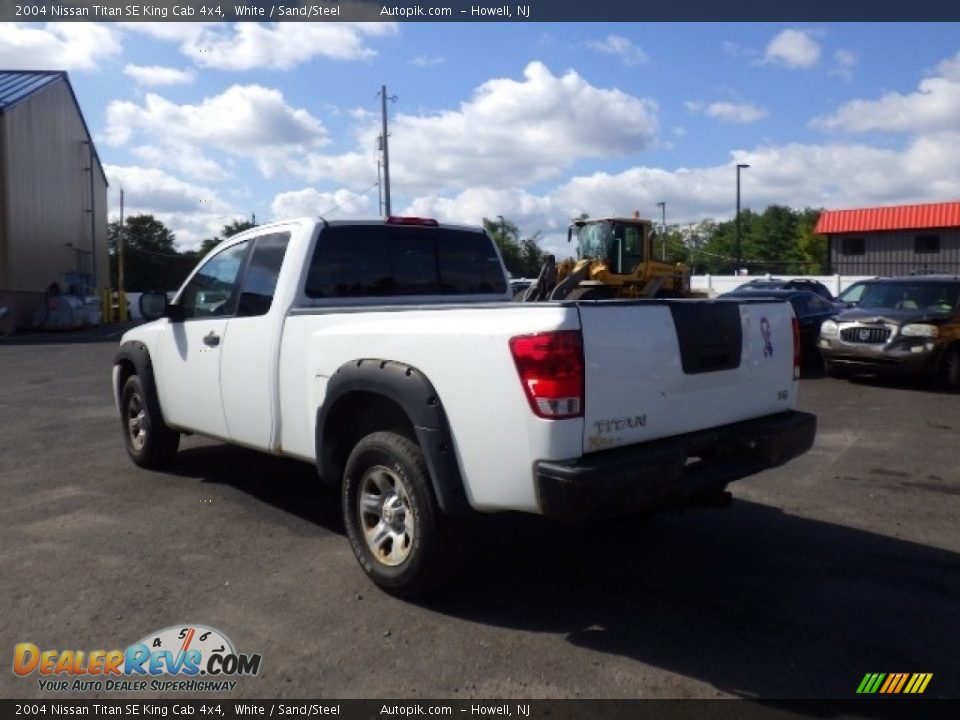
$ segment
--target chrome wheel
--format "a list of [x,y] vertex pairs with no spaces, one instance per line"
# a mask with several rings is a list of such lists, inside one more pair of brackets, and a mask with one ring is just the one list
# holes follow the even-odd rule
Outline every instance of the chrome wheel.
[[415,519],[408,491],[399,475],[387,467],[378,465],[371,468],[364,474],[358,486],[357,507],[358,518],[365,542],[372,555],[382,564],[393,567],[402,564],[410,554],[416,533]]
[[139,393],[133,393],[128,400],[126,413],[128,434],[130,442],[134,450],[139,453],[143,450],[146,440],[146,411],[141,397]]

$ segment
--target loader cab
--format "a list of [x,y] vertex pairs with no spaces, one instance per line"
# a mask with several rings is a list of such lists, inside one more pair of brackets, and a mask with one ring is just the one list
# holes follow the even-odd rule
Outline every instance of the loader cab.
[[610,218],[612,219],[584,220],[575,221],[568,229],[568,242],[577,239],[577,260],[594,259],[604,262],[611,274],[629,275],[650,256],[651,224],[646,220]]

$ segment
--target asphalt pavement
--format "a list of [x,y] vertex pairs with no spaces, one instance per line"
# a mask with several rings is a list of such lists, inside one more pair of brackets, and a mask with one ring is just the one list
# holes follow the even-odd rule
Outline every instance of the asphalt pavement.
[[[230,698],[850,698],[867,672],[933,672],[927,696],[958,698],[960,666],[960,468],[956,441],[960,427],[960,395],[943,394],[918,383],[834,380],[813,374],[801,381],[801,408],[819,415],[818,441],[810,452],[789,464],[735,483],[731,507],[574,526],[514,515],[486,518],[468,527],[464,570],[455,586],[425,603],[394,600],[369,583],[352,556],[339,516],[338,496],[320,487],[310,466],[198,438],[184,438],[175,467],[163,473],[140,470],[127,459],[109,382],[118,329],[89,334],[0,339],[0,652],[10,661],[18,642],[44,649],[105,650],[123,648],[164,628],[198,624],[222,630],[239,652],[262,655],[259,675],[240,679]],[[18,678],[8,667],[0,673],[0,698],[56,697],[40,687],[37,673]],[[142,693],[94,691],[81,697],[141,697]]]

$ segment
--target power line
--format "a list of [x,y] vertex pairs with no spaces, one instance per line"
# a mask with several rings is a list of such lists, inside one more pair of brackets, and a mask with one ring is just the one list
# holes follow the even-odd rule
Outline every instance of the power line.
[[[327,210],[318,214],[321,216],[327,215],[341,207],[347,202],[347,200],[343,200]],[[356,195],[355,197],[361,197],[365,195],[370,192],[373,188],[379,186],[379,179],[364,190]]]

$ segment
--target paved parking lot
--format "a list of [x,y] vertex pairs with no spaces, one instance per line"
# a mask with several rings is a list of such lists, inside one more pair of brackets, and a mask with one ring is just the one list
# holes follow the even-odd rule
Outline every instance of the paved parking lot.
[[470,526],[466,568],[457,586],[426,604],[403,603],[379,592],[363,577],[343,535],[336,496],[319,490],[309,466],[187,437],[175,468],[165,475],[137,469],[126,459],[107,378],[116,341],[105,330],[94,342],[0,341],[0,649],[8,669],[0,673],[0,697],[43,697],[35,676],[18,678],[9,670],[14,644],[29,641],[44,649],[108,649],[126,646],[163,627],[198,622],[224,631],[241,652],[263,654],[260,676],[242,680],[230,697],[439,698],[851,697],[866,672],[933,672],[927,695],[958,698],[960,666],[960,461],[960,396],[939,394],[921,385],[841,381],[813,376],[802,380],[801,407],[820,416],[815,449],[791,464],[736,483],[732,507],[577,527],[514,516],[492,518]]

